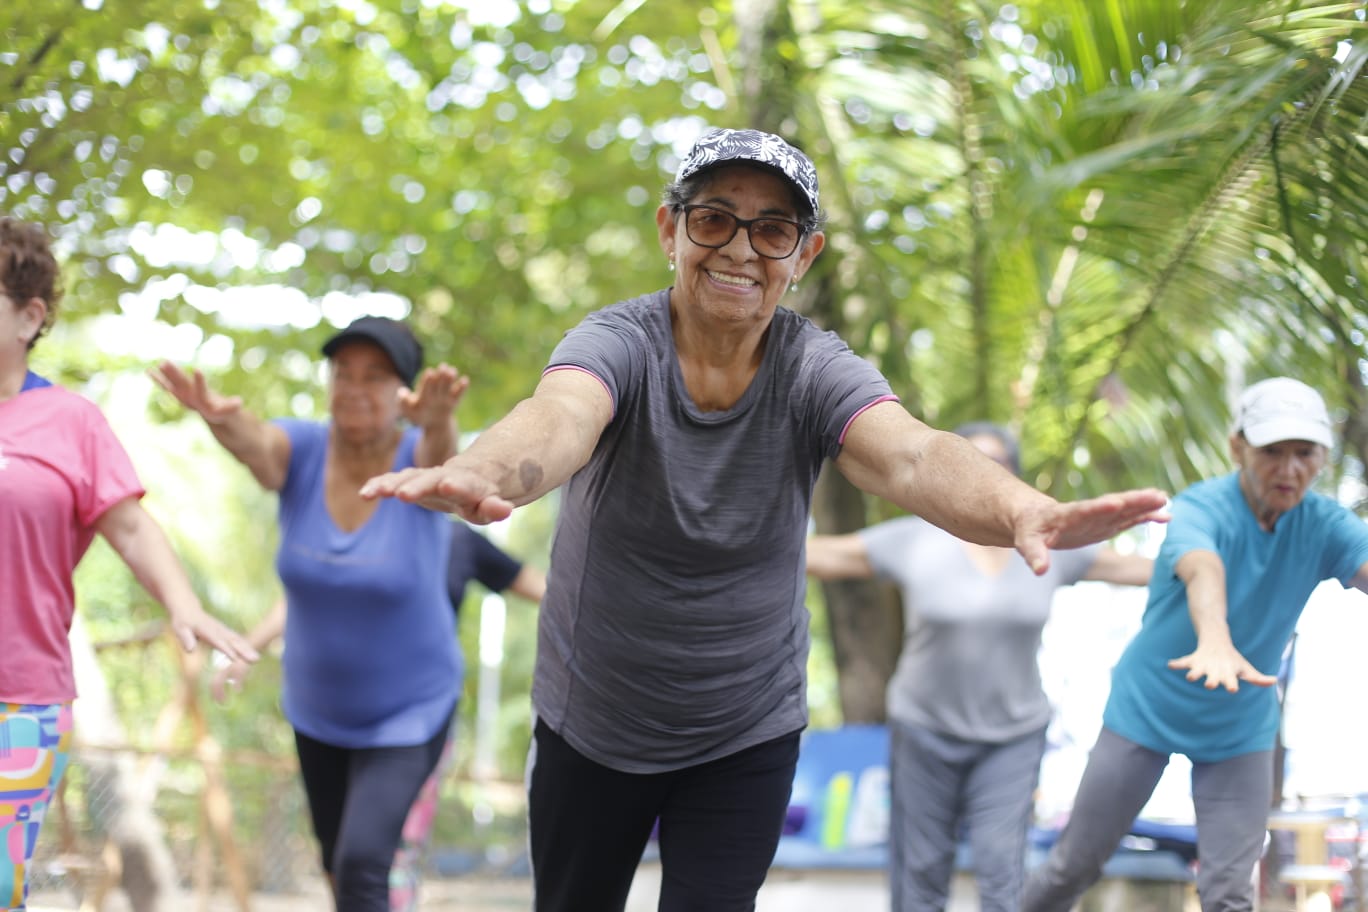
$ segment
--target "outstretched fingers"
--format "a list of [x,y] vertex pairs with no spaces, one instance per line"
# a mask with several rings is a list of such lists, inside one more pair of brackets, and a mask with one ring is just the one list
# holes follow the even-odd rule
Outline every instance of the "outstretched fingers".
[[226,397],[212,391],[203,373],[195,368],[188,372],[168,360],[164,360],[156,367],[148,370],[149,376],[160,386],[172,395],[182,406],[195,412],[210,423],[219,423],[242,407],[242,399],[236,396]]
[[1167,494],[1159,489],[1149,488],[1122,492],[1116,495],[1123,500],[1119,515],[1131,525],[1147,522],[1167,522],[1170,517],[1167,508],[1169,499]]
[[1157,488],[1131,490],[1109,494],[1078,502],[1078,506],[1088,513],[1096,522],[1114,524],[1118,531],[1148,521],[1166,522],[1168,517],[1165,507],[1169,497]]
[[489,483],[478,477],[465,472],[449,472],[443,466],[422,469],[411,468],[378,476],[367,481],[360,492],[364,498],[391,497],[436,511],[453,513],[470,522],[483,524],[507,518],[515,504],[498,495]]
[[416,470],[412,469],[406,469],[396,472],[391,472],[370,478],[363,484],[359,491],[360,495],[366,499],[376,499],[380,497],[393,497],[400,482],[405,475]]
[[233,661],[248,663],[256,662],[260,655],[243,636],[208,614],[201,611],[196,615],[173,622],[173,629],[183,649],[187,652],[194,651],[198,642],[203,642],[224,654]]
[[150,368],[147,372],[151,379],[175,398],[183,405],[189,405],[188,400],[192,390],[192,385],[189,378],[179,366],[168,360],[164,360],[155,367]]
[[436,493],[444,471],[441,466],[421,468],[411,467],[370,478],[360,489],[361,496],[366,499],[375,499],[381,497],[390,497],[412,503],[416,503]]
[[1017,527],[1015,546],[1035,574],[1044,574],[1050,565],[1049,550],[1065,550],[1106,541],[1123,531],[1144,522],[1166,522],[1169,518],[1164,509],[1168,496],[1156,489],[1144,489],[1111,494],[1085,500],[1065,503],[1050,502],[1042,508],[1024,517]]
[[1144,489],[1111,494],[1066,505],[1059,515],[1055,538],[1050,547],[1065,549],[1108,540],[1123,531],[1146,522],[1167,522],[1169,516],[1164,508],[1167,502],[1166,494],[1156,489]]
[[470,378],[444,362],[435,367],[424,370],[412,388],[401,388],[398,394],[401,407],[409,420],[418,425],[447,419],[458,406],[470,383]]
[[1185,672],[1185,677],[1189,682],[1200,683],[1208,690],[1222,688],[1231,693],[1238,692],[1241,681],[1257,686],[1268,687],[1277,683],[1277,676],[1262,673],[1239,653],[1233,649],[1213,651],[1200,647],[1192,653],[1167,662],[1169,669]]

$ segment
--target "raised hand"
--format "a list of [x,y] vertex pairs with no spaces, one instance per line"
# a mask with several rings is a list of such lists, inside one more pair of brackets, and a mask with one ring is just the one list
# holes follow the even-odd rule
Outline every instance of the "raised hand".
[[470,379],[448,364],[442,363],[435,367],[425,369],[415,382],[413,389],[404,388],[399,391],[399,401],[401,413],[414,426],[426,428],[448,422],[470,384]]
[[148,374],[156,383],[169,392],[185,407],[197,413],[208,423],[217,424],[226,421],[241,411],[243,402],[239,396],[225,397],[211,390],[203,374],[197,368],[187,373],[169,360],[164,360],[156,367],[148,370]]

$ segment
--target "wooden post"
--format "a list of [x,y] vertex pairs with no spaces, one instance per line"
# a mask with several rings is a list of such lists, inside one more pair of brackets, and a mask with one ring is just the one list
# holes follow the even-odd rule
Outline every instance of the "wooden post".
[[251,886],[232,831],[233,815],[223,769],[222,750],[210,733],[199,697],[198,683],[204,664],[203,650],[188,655],[173,642],[173,648],[181,673],[179,702],[190,723],[196,755],[201,764],[205,784],[201,794],[200,837],[196,852],[197,861],[195,875],[197,891],[203,889],[201,908],[207,909],[208,890],[212,889],[214,861],[212,847],[216,846],[238,909],[242,912],[251,912]]

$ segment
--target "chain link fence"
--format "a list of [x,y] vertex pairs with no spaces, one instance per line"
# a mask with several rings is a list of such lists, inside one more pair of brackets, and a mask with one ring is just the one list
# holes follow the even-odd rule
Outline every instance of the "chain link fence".
[[[112,752],[102,749],[84,750],[78,747],[63,782],[59,798],[50,806],[29,871],[30,891],[63,893],[80,897],[95,890],[101,880],[108,888],[118,881],[121,865],[114,832],[122,799],[114,765],[104,762]],[[319,866],[303,792],[295,772],[282,764],[273,768],[248,763],[238,764],[227,754],[224,769],[232,812],[231,838],[245,878],[254,892],[289,894],[318,879]],[[230,886],[224,866],[225,847],[207,825],[204,807],[205,777],[202,764],[194,758],[145,758],[129,750],[124,758],[164,765],[149,809],[181,888],[222,890]]]
[[[323,884],[305,796],[293,763],[248,752],[225,752],[222,758],[223,784],[231,803],[230,847],[208,822],[206,795],[213,789],[204,762],[193,756],[163,757],[130,749],[121,751],[77,746],[57,799],[51,804],[29,872],[30,891],[36,895],[60,896],[97,911],[120,884],[128,839],[115,832],[122,807],[127,804],[128,783],[118,781],[132,767],[145,779],[135,787],[155,781],[147,816],[153,825],[149,837],[163,842],[177,889],[201,897],[234,892],[231,864],[237,863],[251,899],[238,908],[258,909],[262,898],[319,895]],[[433,834],[424,858],[423,878],[434,891],[439,880],[522,878],[528,873],[522,783],[473,780],[453,777],[444,782]]]

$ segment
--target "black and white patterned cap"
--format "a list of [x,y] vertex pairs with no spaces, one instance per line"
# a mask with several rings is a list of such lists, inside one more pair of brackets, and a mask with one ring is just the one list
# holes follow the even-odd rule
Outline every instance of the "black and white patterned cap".
[[819,210],[819,194],[816,170],[810,158],[778,136],[758,130],[717,128],[709,131],[699,138],[681,164],[676,175],[676,181],[682,181],[702,170],[732,161],[749,161],[770,167],[785,177],[796,187],[816,215]]

